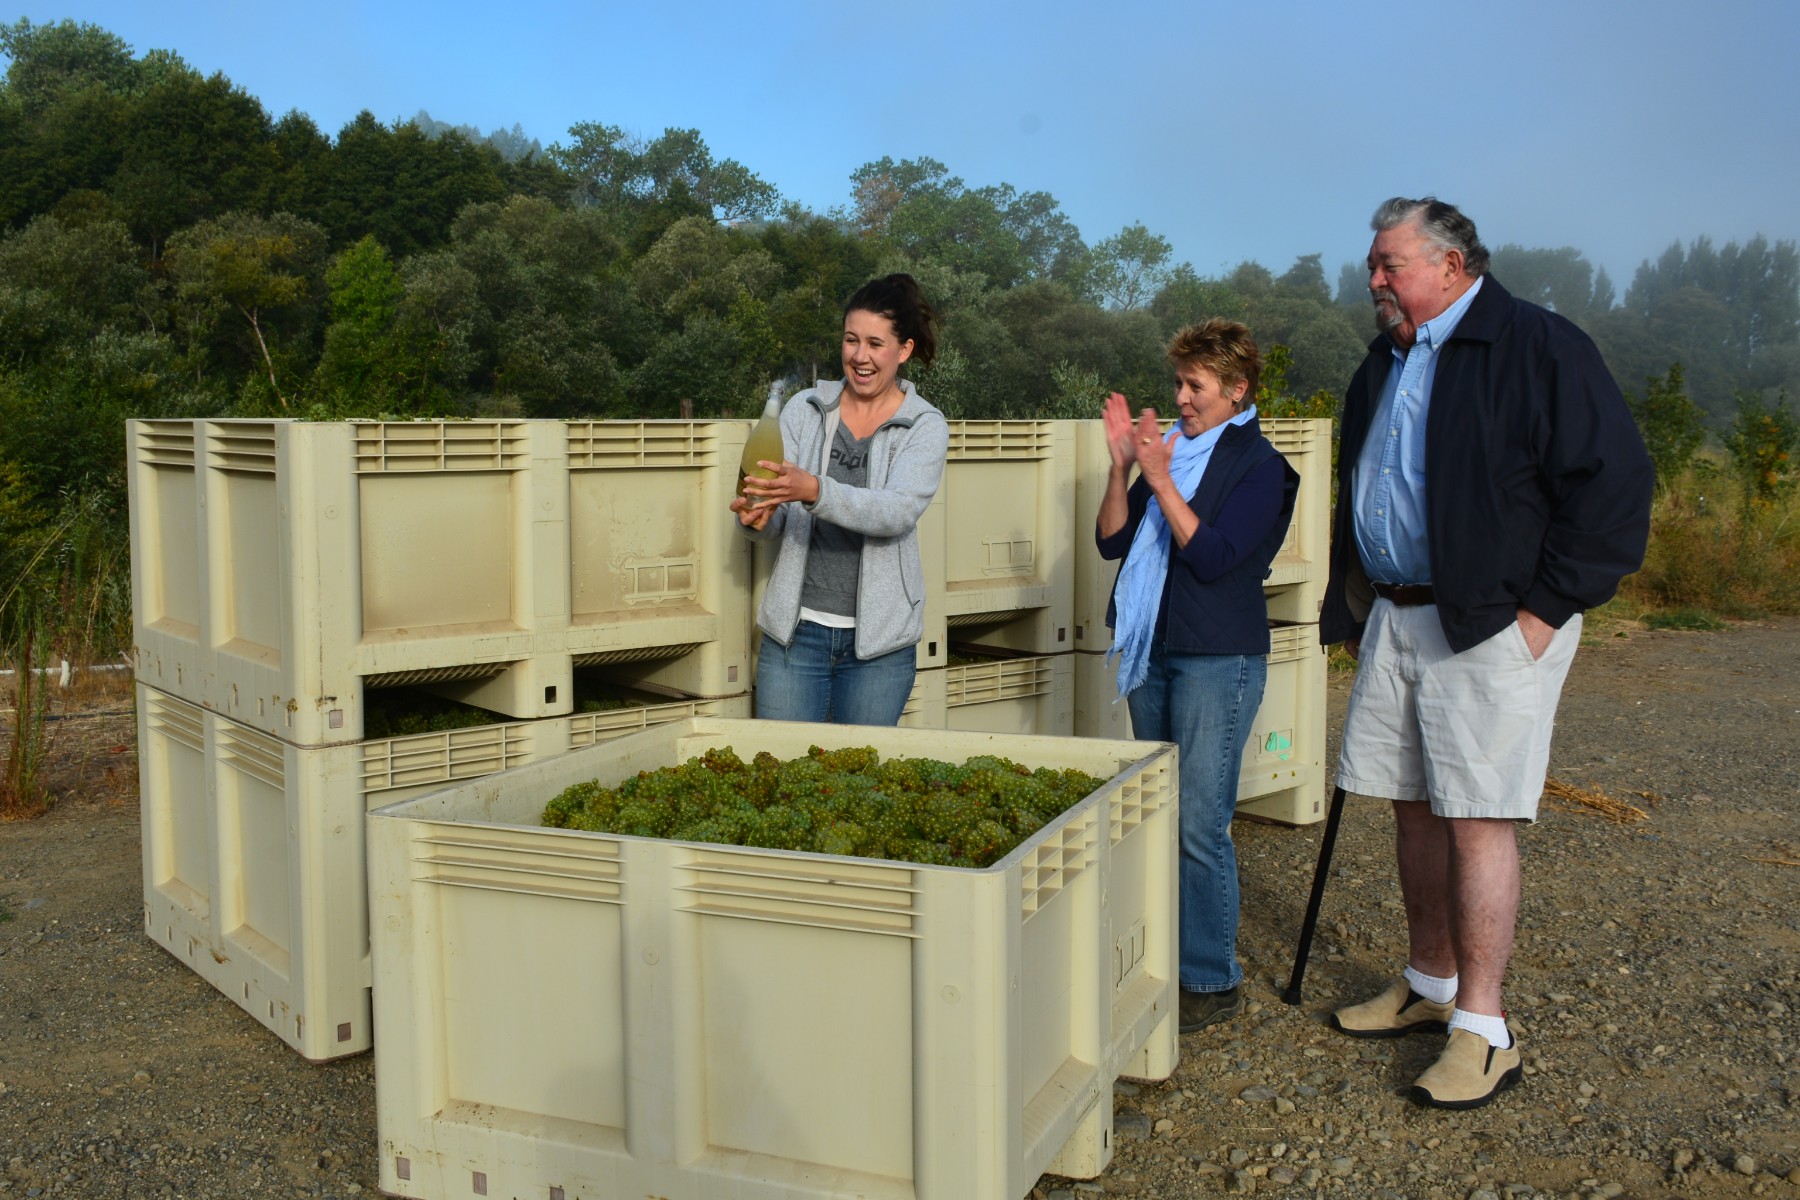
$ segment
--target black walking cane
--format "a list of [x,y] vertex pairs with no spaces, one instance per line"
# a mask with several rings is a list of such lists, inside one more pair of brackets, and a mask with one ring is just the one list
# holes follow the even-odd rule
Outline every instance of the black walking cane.
[[1288,1005],[1297,1005],[1301,1002],[1302,982],[1321,905],[1345,799],[1345,792],[1342,786],[1336,786],[1332,797],[1318,858],[1308,907],[1303,923],[1291,977],[1282,998]]

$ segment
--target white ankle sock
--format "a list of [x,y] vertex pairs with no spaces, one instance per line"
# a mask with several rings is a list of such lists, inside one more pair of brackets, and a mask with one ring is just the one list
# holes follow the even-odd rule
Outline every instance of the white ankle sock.
[[1457,1007],[1453,1012],[1448,1022],[1450,1029],[1462,1028],[1482,1036],[1493,1046],[1499,1049],[1508,1049],[1512,1044],[1512,1036],[1503,1016],[1493,1016],[1471,1013]]
[[1458,987],[1458,976],[1452,975],[1446,979],[1427,975],[1408,965],[1404,972],[1405,979],[1414,992],[1427,1000],[1440,1004],[1448,1003],[1455,998]]

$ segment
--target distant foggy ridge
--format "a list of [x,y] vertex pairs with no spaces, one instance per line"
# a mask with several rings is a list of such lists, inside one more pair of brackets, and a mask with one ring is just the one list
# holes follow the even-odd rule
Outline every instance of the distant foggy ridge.
[[540,141],[527,135],[517,121],[508,129],[497,129],[484,136],[478,127],[466,124],[455,124],[436,120],[422,107],[411,119],[411,123],[433,140],[449,132],[457,133],[472,143],[485,144],[493,148],[510,164],[541,156],[543,149]]

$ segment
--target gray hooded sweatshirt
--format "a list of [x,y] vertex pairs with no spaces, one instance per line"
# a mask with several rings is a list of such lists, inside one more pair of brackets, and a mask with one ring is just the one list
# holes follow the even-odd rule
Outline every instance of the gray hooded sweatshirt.
[[922,636],[926,593],[916,526],[940,485],[948,446],[948,424],[942,413],[918,395],[910,381],[900,380],[905,395],[900,408],[871,435],[868,487],[850,487],[827,477],[828,452],[839,418],[840,381],[823,381],[791,398],[782,411],[781,426],[787,458],[818,477],[821,495],[811,504],[792,502],[779,505],[762,531],[739,527],[756,540],[780,539],[778,557],[758,614],[758,627],[783,646],[790,645],[799,621],[802,590],[814,519],[823,520],[864,536],[859,569],[855,648],[858,659],[869,659],[918,643]]

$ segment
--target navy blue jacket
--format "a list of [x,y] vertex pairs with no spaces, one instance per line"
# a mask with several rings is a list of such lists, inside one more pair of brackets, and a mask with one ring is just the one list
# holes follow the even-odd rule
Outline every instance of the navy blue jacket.
[[[1500,632],[1523,606],[1554,627],[1611,598],[1622,578],[1640,568],[1647,542],[1654,471],[1625,400],[1592,341],[1566,318],[1509,295],[1490,275],[1438,356],[1425,433],[1427,535],[1437,610],[1449,646],[1459,653]],[[1352,479],[1387,372],[1394,366],[1393,343],[1385,334],[1376,339],[1348,389],[1342,420],[1338,489],[1328,583],[1321,610],[1321,640],[1327,645],[1360,635],[1373,596],[1355,544]]]
[[[1172,547],[1155,632],[1168,652],[1183,654],[1264,655],[1271,646],[1263,584],[1285,537],[1294,509],[1300,477],[1260,432],[1259,420],[1225,427],[1188,505],[1203,524],[1185,547]],[[1114,561],[1126,557],[1151,498],[1150,488],[1140,475],[1127,491],[1128,517],[1122,528],[1110,537],[1095,534],[1101,557]],[[1107,626],[1115,627],[1116,597],[1108,606]]]

